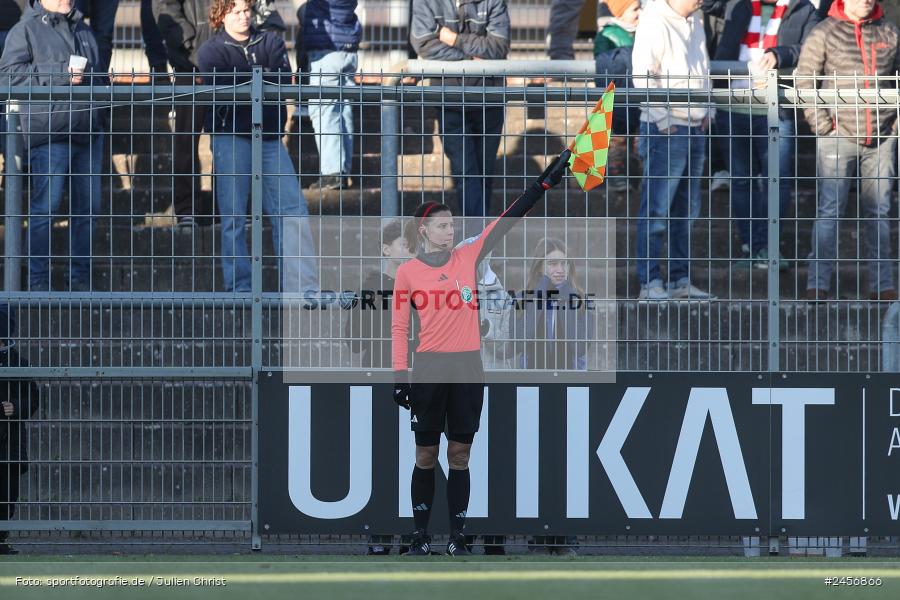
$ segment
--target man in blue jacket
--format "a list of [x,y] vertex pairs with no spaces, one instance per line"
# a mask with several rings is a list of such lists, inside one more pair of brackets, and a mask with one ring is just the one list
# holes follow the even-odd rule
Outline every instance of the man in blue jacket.
[[[303,49],[310,62],[310,85],[333,86],[355,86],[355,75],[358,65],[357,51],[362,37],[362,27],[355,13],[358,0],[310,0],[306,3],[302,18],[302,37]],[[316,142],[319,150],[321,179],[312,186],[324,189],[342,189],[352,184],[350,177],[353,148],[353,111],[350,102],[335,99],[309,100],[309,115],[316,134]]]
[[[50,291],[51,214],[59,210],[67,178],[70,203],[67,288],[73,291],[88,291],[91,287],[91,252],[94,229],[94,216],[100,213],[100,181],[105,113],[89,104],[54,98],[50,103],[27,103],[22,105],[22,129],[27,147],[31,178],[27,237],[29,258],[29,288],[33,291]],[[32,0],[20,20],[9,33],[0,63],[3,84],[39,87],[45,86],[90,85],[92,77],[106,76],[99,68],[98,47],[92,32],[73,5],[73,0]],[[83,73],[69,73],[72,55],[88,59]]]
[[[451,61],[477,59],[505,59],[509,50],[510,38],[510,23],[506,0],[413,0],[410,42],[421,59]],[[492,178],[504,120],[503,106],[487,106],[478,104],[466,106],[445,106],[440,108],[438,118],[444,149],[449,159],[461,212],[466,217],[479,217],[488,214],[492,189]],[[466,85],[479,86],[496,84],[495,78],[467,78]],[[445,79],[442,83],[446,85],[459,85],[459,80]]]

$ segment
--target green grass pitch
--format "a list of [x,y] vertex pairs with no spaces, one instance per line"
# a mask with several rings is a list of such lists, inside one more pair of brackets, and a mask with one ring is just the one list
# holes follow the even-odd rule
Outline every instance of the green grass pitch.
[[[774,600],[778,599],[835,598],[900,599],[900,560],[763,558],[753,559],[674,559],[591,557],[561,558],[527,556],[456,559],[435,556],[416,559],[393,557],[263,556],[97,556],[75,557],[53,556],[8,557],[0,561],[0,597],[4,600],[31,599],[172,599],[273,600],[282,598],[339,600],[347,598],[381,599],[468,600],[479,598],[520,600],[534,598],[690,599],[694,598]],[[826,578],[880,580],[881,585],[825,585]]]

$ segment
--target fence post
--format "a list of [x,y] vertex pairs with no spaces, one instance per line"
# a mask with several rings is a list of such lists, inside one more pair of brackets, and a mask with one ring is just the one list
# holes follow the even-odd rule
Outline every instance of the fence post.
[[398,102],[394,100],[383,100],[381,114],[381,216],[399,216],[399,205],[398,190],[399,184],[398,175],[399,133]]
[[779,269],[780,259],[780,126],[778,87],[778,71],[773,69],[767,72],[766,91],[768,131],[768,179],[767,183],[768,199],[768,279],[767,283],[768,313],[768,372],[773,373],[780,371],[780,274]]
[[23,209],[22,192],[21,156],[18,106],[11,102],[7,106],[5,115],[6,123],[5,148],[5,203],[6,209],[5,222],[4,289],[9,292],[20,291],[21,285]]
[[259,431],[259,379],[262,362],[262,258],[263,251],[262,236],[262,198],[263,188],[262,177],[263,173],[262,162],[263,88],[262,67],[254,66],[252,72],[251,89],[251,244],[252,266],[251,289],[253,299],[251,309],[251,368],[252,372],[251,393],[252,415],[251,440],[251,550],[261,550],[261,539],[259,533],[259,458],[258,453]]

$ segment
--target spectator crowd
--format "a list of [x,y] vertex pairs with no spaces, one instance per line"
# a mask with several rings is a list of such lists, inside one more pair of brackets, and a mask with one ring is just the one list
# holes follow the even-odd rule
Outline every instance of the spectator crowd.
[[[833,283],[840,225],[855,177],[860,183],[861,250],[868,262],[871,300],[897,300],[889,217],[897,168],[897,110],[888,106],[808,105],[803,111],[781,110],[778,116],[779,164],[769,164],[768,107],[737,103],[716,107],[707,102],[647,102],[616,109],[609,152],[610,192],[626,191],[630,182],[621,176],[632,157],[642,163],[633,255],[641,301],[714,299],[691,270],[693,229],[701,208],[701,185],[708,171],[717,175],[713,184],[730,186],[731,213],[741,240],[738,267],[787,269],[790,263],[781,256],[769,256],[768,192],[760,182],[778,176],[781,218],[791,204],[799,114],[815,135],[818,176],[806,295],[811,302],[828,298]],[[764,74],[775,68],[795,74],[797,89],[891,86],[885,78],[900,70],[900,28],[876,0],[607,0],[600,2],[594,48],[598,87],[611,80],[624,87],[696,91],[698,98],[715,86],[738,89],[764,85]],[[69,189],[70,235],[66,290],[91,291],[91,253],[100,206],[101,166],[109,117],[101,107],[73,101],[22,104],[22,130],[30,175],[27,236],[29,290],[50,291],[51,223]],[[141,0],[140,15],[144,48],[153,76],[188,85],[201,78],[225,86],[247,82],[251,67],[262,67],[267,82],[296,82],[284,40],[285,25],[272,0]],[[208,225],[216,215],[221,223],[221,266],[226,291],[251,289],[246,223],[251,184],[251,108],[230,102],[175,103],[172,146],[173,210],[179,229]],[[118,0],[0,0],[0,71],[9,85],[95,85],[109,75]],[[296,169],[281,139],[288,124],[286,104],[269,104],[263,109],[263,210],[272,220],[272,240],[283,258],[281,288],[286,291],[317,293],[319,286],[309,211]],[[418,57],[438,61],[497,60],[508,57],[512,36],[508,0],[410,0],[409,45]],[[496,161],[504,126],[504,107],[448,103],[439,107],[438,130],[449,165],[461,215],[480,218],[490,213]],[[358,53],[363,34],[356,0],[308,0],[297,7],[296,58],[302,80],[315,85],[351,88],[357,85]],[[347,100],[312,98],[302,102],[313,128],[321,166],[315,188],[341,190],[353,187],[354,111]],[[584,0],[551,0],[546,53],[552,59],[572,59]],[[211,132],[215,191],[214,202],[200,192],[199,133]],[[714,82],[710,75],[711,60],[745,62],[750,75]],[[444,84],[503,85],[503,77],[483,77]]]

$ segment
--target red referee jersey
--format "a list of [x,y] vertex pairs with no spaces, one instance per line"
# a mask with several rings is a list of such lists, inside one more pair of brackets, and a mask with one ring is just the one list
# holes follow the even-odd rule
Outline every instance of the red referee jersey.
[[473,242],[451,250],[448,262],[441,267],[433,267],[418,259],[411,260],[398,267],[393,296],[392,331],[392,359],[394,371],[405,371],[408,367],[408,337],[411,308],[416,310],[420,321],[419,338],[417,352],[459,352],[480,350],[480,325],[477,301],[477,283],[476,270],[485,242],[502,217],[489,224]]

